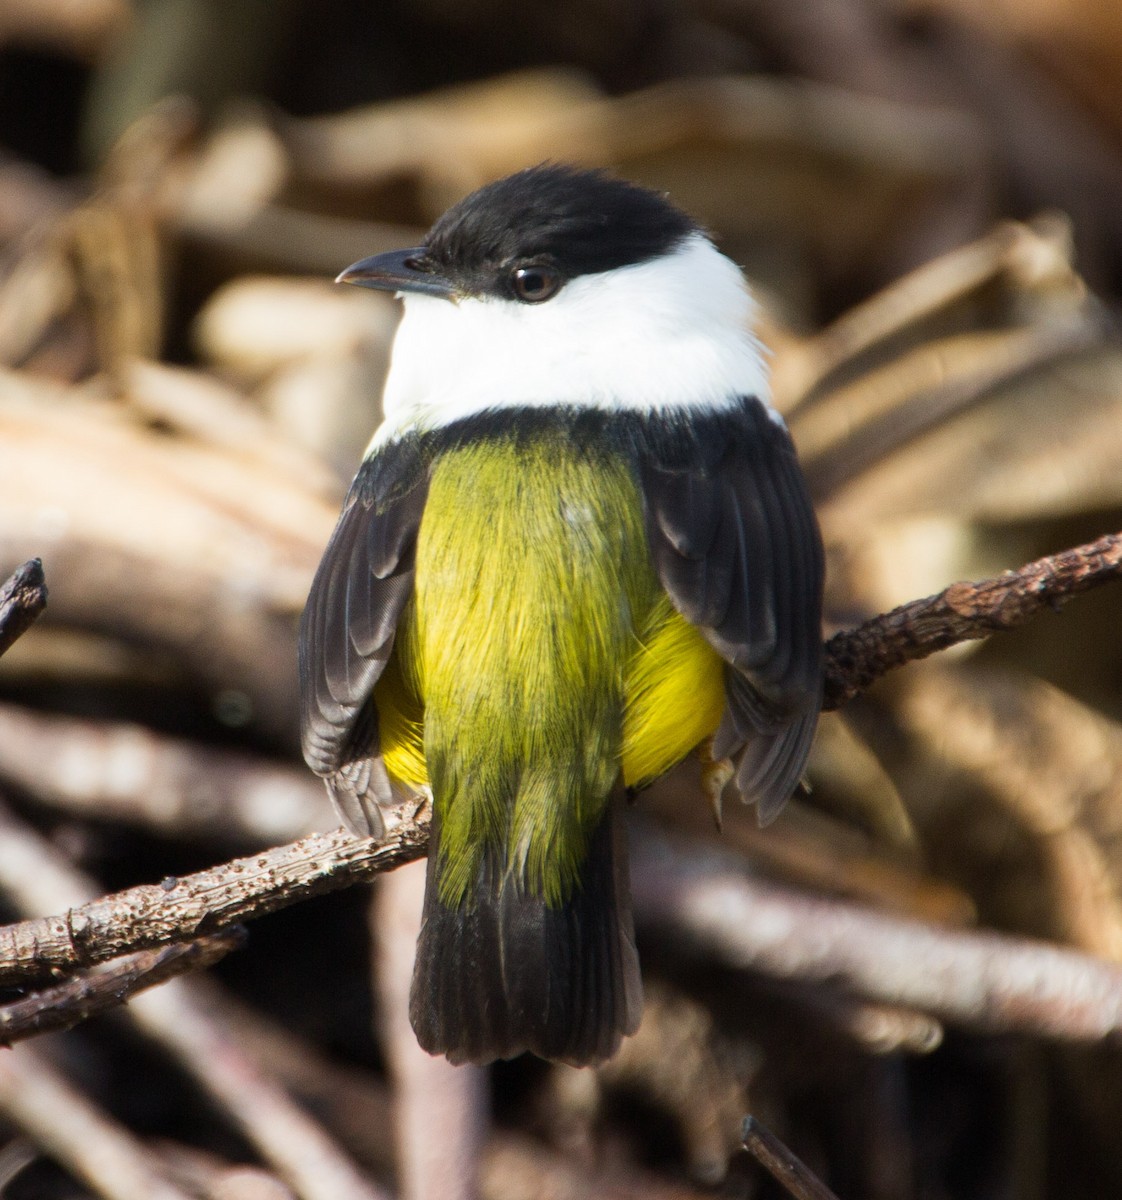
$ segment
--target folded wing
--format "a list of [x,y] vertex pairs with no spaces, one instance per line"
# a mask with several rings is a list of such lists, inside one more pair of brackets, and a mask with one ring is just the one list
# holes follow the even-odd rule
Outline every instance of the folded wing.
[[398,621],[412,592],[415,543],[427,492],[426,476],[408,453],[391,445],[362,465],[315,577],[300,625],[299,660],[302,702],[301,729],[303,751],[310,768],[324,779],[341,818],[358,835],[379,835],[384,827],[379,808],[392,802],[391,786],[379,749],[378,718],[371,694],[392,652]]
[[821,626],[823,559],[821,537],[789,433],[757,399],[746,399],[735,413],[723,413],[676,428],[670,425],[640,449],[640,476],[646,504],[648,541],[658,575],[676,608],[701,631],[726,662],[726,709],[715,748],[720,756],[743,750],[736,777],[743,798],[757,802],[762,823],[773,818],[799,782],[817,722],[822,697],[823,649]]

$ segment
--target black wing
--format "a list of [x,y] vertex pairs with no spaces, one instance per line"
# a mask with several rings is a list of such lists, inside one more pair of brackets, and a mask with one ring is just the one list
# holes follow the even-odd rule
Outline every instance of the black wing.
[[392,802],[391,786],[379,749],[377,715],[371,696],[392,651],[398,620],[412,592],[415,543],[427,493],[427,478],[406,449],[391,445],[366,462],[359,472],[316,574],[301,621],[299,641],[302,745],[305,759],[314,772],[323,777],[340,816],[356,835],[378,835],[385,829],[378,807]]
[[773,819],[799,782],[816,726],[822,698],[823,648],[821,625],[823,554],[818,527],[790,436],[757,399],[748,399],[733,413],[715,414],[676,428],[671,424],[640,448],[640,476],[645,499],[649,545],[658,575],[676,608],[703,633],[726,662],[726,709],[715,748],[719,757],[744,749],[736,775],[742,798],[758,802],[761,823]]

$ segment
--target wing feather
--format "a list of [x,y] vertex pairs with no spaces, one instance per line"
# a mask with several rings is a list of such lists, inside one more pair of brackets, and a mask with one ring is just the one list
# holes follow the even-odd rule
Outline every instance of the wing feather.
[[359,835],[378,835],[384,828],[379,809],[393,800],[390,781],[379,751],[377,713],[371,696],[392,652],[398,621],[413,591],[414,548],[427,492],[425,474],[417,472],[407,455],[396,463],[392,446],[361,469],[317,571],[301,621],[300,634],[301,725],[304,756],[312,770],[323,777],[342,820]]
[[757,399],[746,399],[734,417],[722,414],[694,425],[689,435],[651,441],[640,450],[640,478],[646,503],[648,539],[655,568],[675,607],[700,630],[726,662],[726,709],[715,747],[720,755],[743,751],[736,778],[744,799],[758,802],[761,821],[771,820],[799,782],[814,733],[822,696],[823,652],[821,625],[823,554],[817,522],[789,435]]

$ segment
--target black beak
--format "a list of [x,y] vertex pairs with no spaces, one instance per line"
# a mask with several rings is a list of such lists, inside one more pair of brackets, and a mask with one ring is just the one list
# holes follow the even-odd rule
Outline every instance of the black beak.
[[425,294],[448,298],[453,297],[455,289],[448,279],[428,268],[423,247],[382,253],[359,261],[348,267],[338,275],[336,282],[360,286],[382,291]]

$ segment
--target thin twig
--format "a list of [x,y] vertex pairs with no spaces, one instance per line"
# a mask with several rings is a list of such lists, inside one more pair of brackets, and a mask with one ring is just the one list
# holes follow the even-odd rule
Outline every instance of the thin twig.
[[978,583],[958,582],[934,596],[910,602],[848,631],[837,633],[827,643],[827,670],[824,709],[837,709],[855,697],[888,671],[964,641],[981,639],[995,632],[1018,628],[1046,607],[1059,608],[1069,597],[1122,577],[1122,533],[1115,533],[1078,547],[1036,560],[1017,570]]
[[83,977],[67,981],[0,1007],[0,1046],[10,1046],[20,1040],[45,1032],[65,1030],[93,1016],[125,1003],[132,996],[181,974],[210,967],[232,950],[244,945],[244,930],[236,926],[230,930],[193,941],[135,953],[113,961]]
[[48,594],[41,560],[36,558],[23,563],[0,587],[0,655],[4,654],[10,647],[34,622],[46,606]]
[[[1122,1031],[1122,967],[1052,945],[990,933],[953,932],[749,879],[733,864],[722,870],[707,854],[662,845],[653,850],[649,839],[635,838],[633,878],[637,916],[647,922],[669,921],[727,964],[806,982],[845,981],[856,993],[874,1001],[919,1009],[974,1028],[1021,1031],[1074,1040],[1091,1040]],[[428,822],[414,817],[381,841],[355,839],[340,830],[178,880],[166,893],[159,887],[140,887],[70,910],[69,916],[22,923],[4,930],[8,952],[0,961],[7,981],[42,970],[45,957],[58,966],[74,966],[111,946],[114,954],[198,932],[199,925],[241,920],[356,881],[420,855]],[[47,956],[35,955],[37,934],[49,940]],[[68,937],[67,928],[89,930],[86,940]]]
[[819,1180],[801,1160],[773,1133],[750,1114],[745,1118],[742,1129],[742,1145],[796,1200],[838,1200],[837,1196]]

